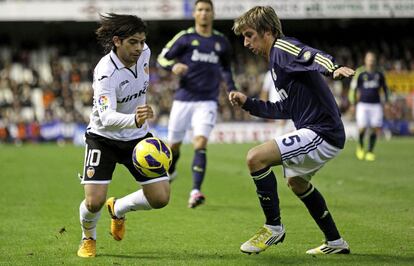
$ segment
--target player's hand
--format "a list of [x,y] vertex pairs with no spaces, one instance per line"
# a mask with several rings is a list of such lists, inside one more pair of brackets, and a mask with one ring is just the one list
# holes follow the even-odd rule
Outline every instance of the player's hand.
[[344,66],[337,69],[333,72],[333,79],[337,80],[340,79],[347,77],[352,77],[355,73],[356,72],[352,69]]
[[234,106],[243,106],[247,99],[247,96],[244,94],[240,92],[236,91],[231,91],[229,94],[229,100],[233,107]]
[[154,117],[154,113],[150,105],[142,105],[142,106],[138,106],[136,109],[135,115],[136,123],[139,127],[143,125],[146,120]]
[[188,66],[185,64],[181,63],[177,63],[173,65],[172,70],[173,73],[180,76],[186,74],[188,70]]

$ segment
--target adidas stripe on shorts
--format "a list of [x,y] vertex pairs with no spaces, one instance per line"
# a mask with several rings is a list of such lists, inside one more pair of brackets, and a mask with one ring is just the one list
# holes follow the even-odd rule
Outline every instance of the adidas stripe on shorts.
[[285,178],[299,176],[309,181],[314,174],[327,162],[336,156],[341,149],[334,146],[328,143],[324,140],[320,136],[310,129],[303,128],[275,138],[280,151],[281,155]]

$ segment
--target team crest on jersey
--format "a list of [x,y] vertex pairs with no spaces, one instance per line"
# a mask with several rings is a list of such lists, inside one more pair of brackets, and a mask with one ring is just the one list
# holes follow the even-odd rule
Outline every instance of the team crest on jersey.
[[221,51],[221,46],[219,42],[216,42],[215,45],[215,50],[217,51]]
[[86,174],[88,178],[92,178],[94,176],[95,172],[95,171],[94,167],[88,167],[87,172],[86,170]]
[[303,55],[304,60],[307,61],[309,60],[311,56],[311,52],[310,51],[306,51]]
[[149,74],[149,68],[147,63],[145,63],[144,66],[144,71],[148,76]]
[[109,104],[109,100],[107,96],[103,95],[99,97],[98,101],[98,105],[100,112],[102,112],[106,110],[107,108],[108,110]]
[[272,72],[271,70],[272,74],[272,78],[275,82],[277,80],[277,76],[275,71],[272,67]]
[[196,39],[195,39],[191,42],[191,46],[199,46],[200,44],[198,40]]
[[121,90],[124,89],[124,86],[125,88],[127,84],[128,86],[129,80],[126,80],[122,81],[119,85],[119,87]]

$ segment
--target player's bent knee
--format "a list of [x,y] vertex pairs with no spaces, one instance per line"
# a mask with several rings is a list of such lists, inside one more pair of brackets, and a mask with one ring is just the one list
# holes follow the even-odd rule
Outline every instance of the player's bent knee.
[[259,170],[267,166],[263,164],[260,159],[259,154],[255,149],[252,149],[248,151],[246,158],[246,162],[248,167],[251,172]]
[[154,199],[148,199],[148,202],[153,209],[160,209],[168,205],[170,197],[168,196],[170,195],[163,195],[158,197]]
[[101,209],[105,202],[105,200],[100,200],[92,199],[88,200],[89,199],[85,200],[85,205],[89,212],[95,213],[99,211]]

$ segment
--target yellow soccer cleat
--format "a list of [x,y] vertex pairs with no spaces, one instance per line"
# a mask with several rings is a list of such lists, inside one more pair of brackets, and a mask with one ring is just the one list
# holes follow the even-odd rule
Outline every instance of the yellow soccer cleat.
[[360,145],[358,145],[356,151],[356,155],[357,159],[362,160],[364,160],[365,155],[365,151],[363,149]]
[[333,245],[328,243],[329,242],[325,242],[320,246],[316,248],[312,249],[306,251],[306,254],[314,255],[318,255],[337,254],[350,254],[350,250],[349,246],[346,241],[342,240],[341,243]]
[[96,255],[96,240],[90,238],[88,239],[82,239],[81,243],[77,252],[78,257],[87,258],[95,257]]
[[106,201],[106,205],[108,209],[108,211],[111,217],[111,234],[115,240],[120,241],[123,239],[125,232],[125,219],[124,217],[120,218],[116,217],[114,207],[116,200],[113,196]]
[[268,247],[272,245],[276,245],[284,241],[285,235],[285,230],[283,226],[280,226],[280,230],[276,231],[271,229],[265,225],[264,225],[254,236],[244,243],[240,247],[241,252],[249,254],[249,255],[253,253],[258,254],[263,251],[265,251]]
[[365,158],[366,161],[375,161],[375,154],[371,152],[367,152],[369,153],[366,153]]

